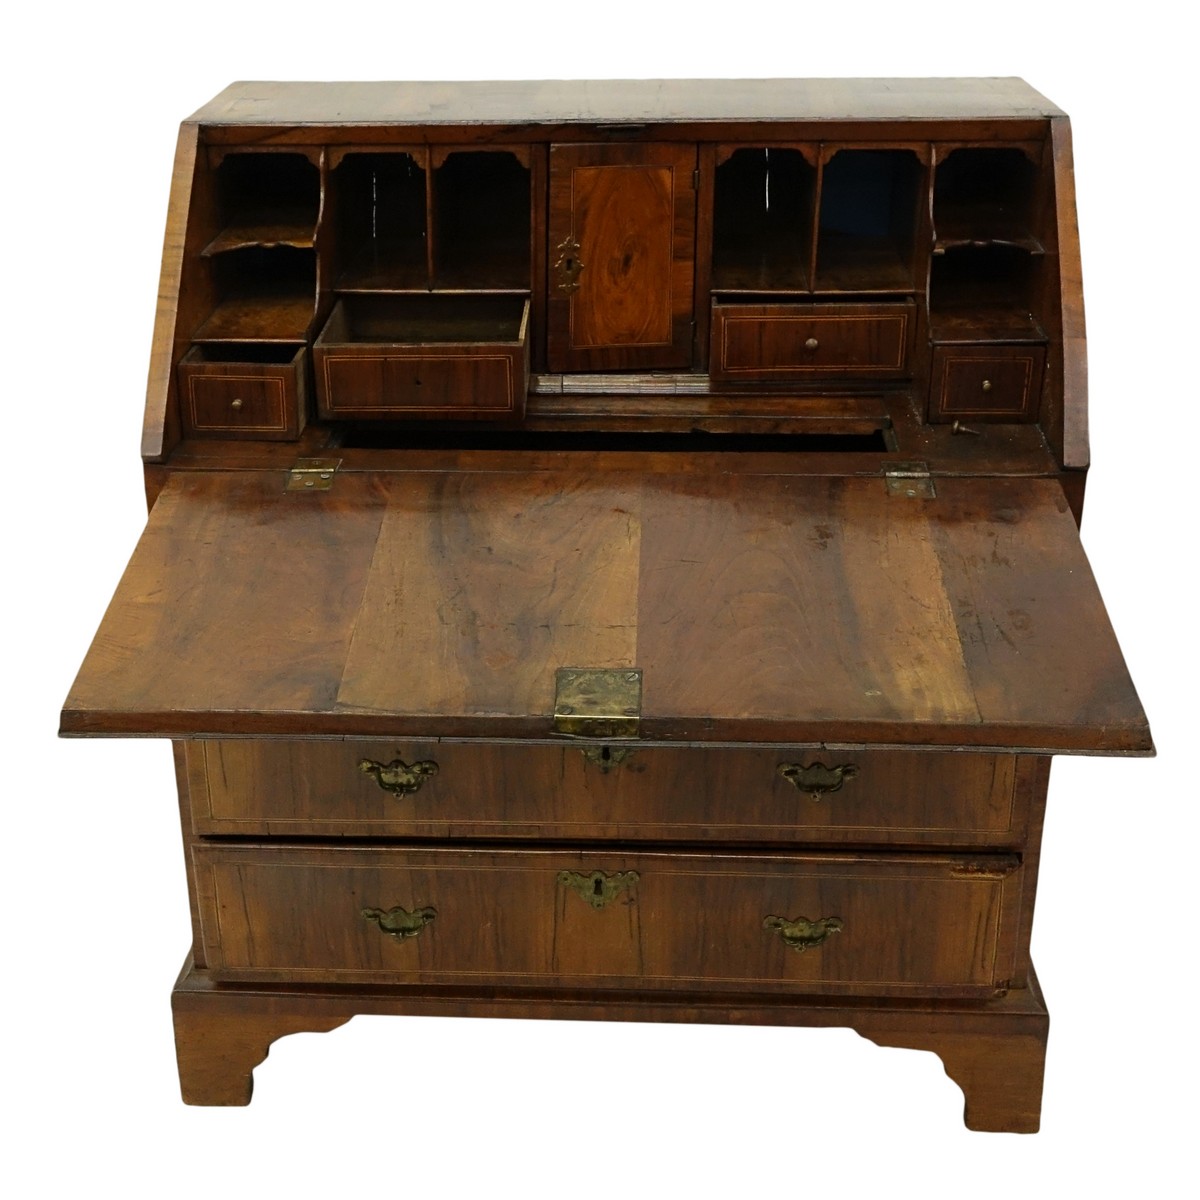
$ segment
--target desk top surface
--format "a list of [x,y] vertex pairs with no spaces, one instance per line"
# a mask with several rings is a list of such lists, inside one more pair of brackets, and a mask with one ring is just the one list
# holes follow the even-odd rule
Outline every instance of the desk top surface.
[[620,123],[777,122],[1028,119],[1062,115],[1062,111],[1021,79],[1020,78],[665,80],[435,82],[238,82],[229,86],[188,120],[203,125],[431,125]]

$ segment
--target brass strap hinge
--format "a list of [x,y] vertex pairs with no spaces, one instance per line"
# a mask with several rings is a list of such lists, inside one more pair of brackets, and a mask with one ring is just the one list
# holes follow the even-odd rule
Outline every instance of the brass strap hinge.
[[285,488],[286,491],[327,491],[331,489],[334,477],[341,463],[341,459],[299,458],[290,470]]
[[931,474],[927,463],[918,461],[886,463],[883,470],[888,494],[913,498],[936,498],[936,492]]
[[638,736],[641,711],[642,671],[637,668],[598,669],[594,668],[561,668],[556,671],[553,724],[556,733],[593,738],[634,738]]

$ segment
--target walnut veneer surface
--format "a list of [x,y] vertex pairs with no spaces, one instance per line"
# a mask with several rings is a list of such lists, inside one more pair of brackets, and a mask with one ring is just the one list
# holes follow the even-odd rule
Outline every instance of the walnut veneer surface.
[[[193,948],[173,995],[181,1086],[188,1103],[242,1104],[272,1039],[377,1012],[850,1026],[881,1044],[935,1050],[964,1091],[972,1128],[1036,1131],[1048,1019],[1028,954],[1051,754],[1152,754],[1151,736],[1078,537],[1087,464],[1084,332],[1068,122],[1061,112],[1018,80],[765,80],[491,84],[234,84],[182,126],[176,162],[143,437],[150,520],[63,708],[62,733],[173,738],[193,917]],[[608,724],[576,737],[556,687],[565,668],[621,672],[642,689]]]

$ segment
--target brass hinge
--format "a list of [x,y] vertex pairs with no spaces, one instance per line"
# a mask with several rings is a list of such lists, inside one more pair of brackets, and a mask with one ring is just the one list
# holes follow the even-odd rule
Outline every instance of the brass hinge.
[[932,477],[927,463],[918,461],[886,463],[883,470],[888,494],[913,498],[936,498],[936,493]]
[[341,459],[300,458],[289,471],[285,491],[327,491],[331,489],[334,477],[341,463]]
[[637,668],[598,669],[594,668],[559,668],[555,674],[554,732],[575,736],[598,738],[633,738],[638,736],[641,706],[642,672]]

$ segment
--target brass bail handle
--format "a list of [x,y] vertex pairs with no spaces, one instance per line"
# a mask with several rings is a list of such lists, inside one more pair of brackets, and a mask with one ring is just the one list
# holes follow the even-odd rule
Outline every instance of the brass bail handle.
[[801,792],[808,794],[813,801],[819,801],[824,796],[840,791],[844,785],[858,774],[858,766],[851,764],[828,766],[818,761],[807,765],[796,763],[782,763],[777,767],[778,774],[791,783]]
[[580,245],[573,235],[569,234],[556,248],[558,255],[553,265],[558,275],[557,288],[567,294],[571,294],[579,288],[579,277],[585,265],[579,258]]
[[403,941],[417,936],[437,915],[436,909],[430,906],[421,907],[410,911],[401,906],[396,906],[386,910],[375,908],[364,908],[359,912],[362,919],[375,922],[382,933],[386,934],[398,941]]
[[428,778],[435,776],[440,768],[434,760],[417,761],[410,765],[398,757],[385,764],[365,757],[358,764],[359,771],[374,778],[379,787],[397,797],[417,793]]
[[840,918],[833,916],[813,920],[800,916],[792,920],[771,914],[764,919],[763,928],[777,932],[782,941],[789,947],[799,953],[819,947],[831,936],[842,931],[844,924]]

